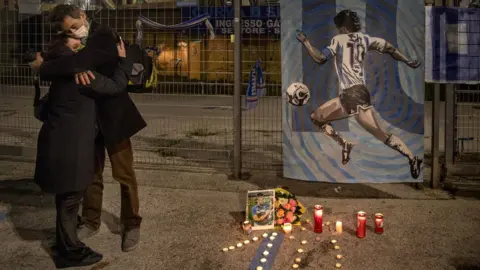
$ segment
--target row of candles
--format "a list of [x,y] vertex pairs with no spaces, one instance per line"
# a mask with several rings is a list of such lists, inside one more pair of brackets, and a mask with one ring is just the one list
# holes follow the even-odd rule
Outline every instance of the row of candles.
[[[314,205],[314,221],[315,219],[314,228],[314,233],[323,233],[323,207],[320,205]],[[356,231],[357,237],[362,238],[366,237],[366,213],[363,211],[359,211],[357,214],[357,226]],[[383,214],[379,213],[375,213],[375,233],[382,234],[384,230],[384,219]],[[340,234],[343,232],[343,226],[341,221],[336,221],[336,232]]]

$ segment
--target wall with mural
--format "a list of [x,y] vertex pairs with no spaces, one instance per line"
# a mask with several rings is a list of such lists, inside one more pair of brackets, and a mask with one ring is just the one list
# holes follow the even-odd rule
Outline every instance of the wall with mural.
[[424,0],[308,0],[296,1],[282,0],[281,5],[282,31],[282,85],[285,101],[283,107],[284,176],[302,180],[332,182],[421,182],[423,178],[423,117],[424,83],[423,65],[424,51]]

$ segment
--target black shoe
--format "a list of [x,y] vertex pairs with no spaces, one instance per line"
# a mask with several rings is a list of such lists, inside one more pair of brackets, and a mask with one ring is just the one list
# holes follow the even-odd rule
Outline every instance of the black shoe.
[[62,256],[58,256],[54,259],[55,261],[56,268],[60,269],[72,267],[79,267],[92,265],[97,263],[103,259],[103,255],[94,251],[88,247],[84,247],[81,251],[77,252],[73,252],[69,254]]
[[350,155],[351,151],[353,148],[353,144],[349,142],[347,142],[342,150],[342,163],[343,165],[347,164],[350,160]]
[[413,159],[409,161],[410,166],[410,170],[412,178],[416,179],[419,177],[421,169],[421,163],[422,165],[423,160],[418,158],[419,157],[414,157]]

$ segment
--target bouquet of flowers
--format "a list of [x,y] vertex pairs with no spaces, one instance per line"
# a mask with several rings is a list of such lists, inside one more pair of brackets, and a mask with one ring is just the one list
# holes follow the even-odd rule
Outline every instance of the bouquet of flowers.
[[283,188],[276,188],[275,191],[275,225],[280,226],[285,223],[290,223],[294,225],[300,224],[301,216],[305,213],[306,209],[296,198],[294,194]]

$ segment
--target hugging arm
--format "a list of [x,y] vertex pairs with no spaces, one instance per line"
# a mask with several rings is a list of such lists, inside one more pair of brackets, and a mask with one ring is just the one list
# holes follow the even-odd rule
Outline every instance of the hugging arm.
[[73,56],[63,57],[44,62],[39,66],[39,74],[42,80],[47,80],[53,77],[72,75],[89,70],[93,70],[97,67],[109,62],[114,61],[118,58],[118,55],[116,47],[117,40],[114,32],[106,28],[102,33],[97,33],[92,41],[83,49]]
[[80,89],[81,93],[90,94],[94,97],[100,97],[115,96],[125,92],[129,79],[128,75],[129,75],[133,67],[133,63],[126,58],[120,57],[120,60],[112,78],[107,77],[98,73],[99,72],[91,71],[94,75],[95,79],[90,80],[90,84],[85,87],[81,87]]

